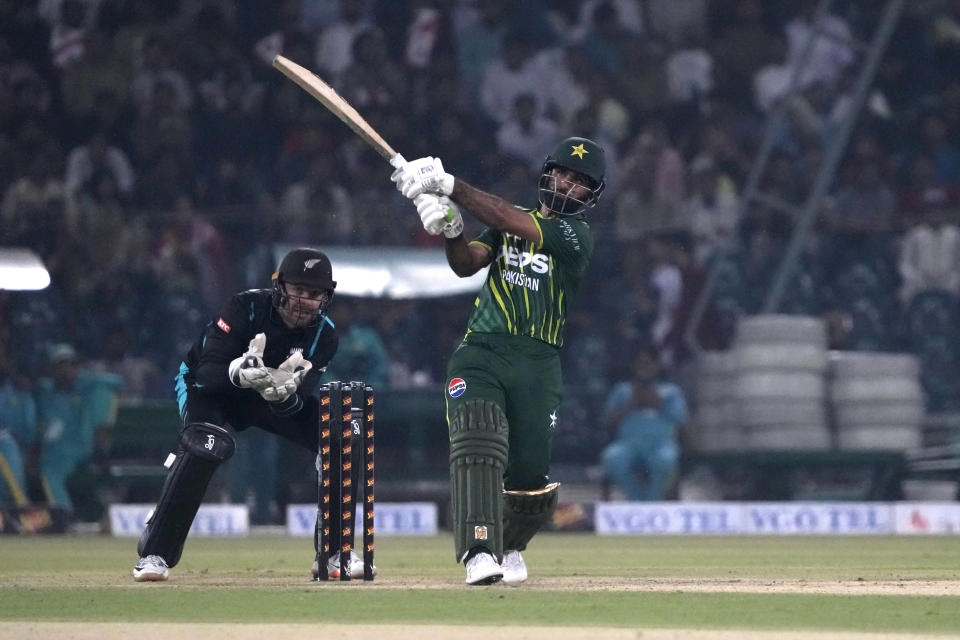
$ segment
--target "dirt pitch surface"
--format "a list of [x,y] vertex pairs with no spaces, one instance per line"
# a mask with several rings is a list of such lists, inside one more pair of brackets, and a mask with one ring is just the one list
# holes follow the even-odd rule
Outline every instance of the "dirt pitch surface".
[[[47,640],[51,638],[66,640],[128,640],[134,636],[138,640],[185,640],[208,636],[212,633],[234,640],[259,640],[263,638],[300,638],[311,637],[324,629],[331,630],[330,626],[281,624],[199,624],[63,623],[8,623],[0,623],[0,637],[22,640]],[[688,630],[684,629],[659,630],[620,629],[596,627],[567,627],[559,631],[563,640],[941,640],[947,637],[898,634],[866,634],[827,632],[774,631],[769,632]],[[406,640],[412,638],[434,637],[452,640],[534,640],[557,638],[558,628],[513,626],[477,627],[438,625],[350,625],[338,624],[335,631],[338,637],[376,638],[380,640]]]
[[[648,592],[693,592],[830,594],[839,595],[891,595],[960,596],[960,580],[856,580],[848,581],[713,579],[647,579],[616,577],[532,577],[520,588],[547,591]],[[168,582],[152,586],[159,588],[297,588],[312,583],[306,575],[303,579],[280,576],[173,571]],[[428,590],[475,589],[458,580],[380,576],[373,583],[357,581],[349,583],[332,582],[330,587],[339,588]],[[44,588],[62,586],[64,574],[50,574],[19,576],[8,579],[3,586],[9,588]],[[90,587],[136,586],[132,579],[119,585],[115,576],[104,575],[95,578],[85,575],[75,577],[74,583]],[[514,589],[501,583],[487,588],[498,589]],[[151,588],[148,583],[140,588]]]
[[[337,623],[337,636],[401,640],[412,638],[433,637],[449,640],[555,640],[559,631],[564,640],[942,640],[959,636],[910,634],[844,633],[833,631],[772,631],[614,628],[595,627],[471,626],[434,625],[348,625]],[[717,580],[632,580],[620,578],[532,578],[519,589],[578,591],[807,593],[811,594],[960,596],[960,581],[844,581],[822,582],[798,580],[785,581]],[[221,637],[242,640],[309,637],[329,626],[312,624],[236,624],[134,623],[0,622],[0,637],[21,640],[130,640],[190,640],[216,634]],[[233,588],[274,586],[283,587],[302,586],[303,581],[294,582],[287,578],[252,578],[248,575],[215,576],[180,571],[166,584],[145,584],[141,588]],[[429,579],[415,580],[380,577],[373,583],[338,583],[331,588],[447,590],[451,589],[476,589],[457,581]],[[55,582],[33,577],[28,584],[16,579],[8,587],[49,587]],[[118,586],[115,579],[87,586]],[[511,590],[501,584],[483,588]]]

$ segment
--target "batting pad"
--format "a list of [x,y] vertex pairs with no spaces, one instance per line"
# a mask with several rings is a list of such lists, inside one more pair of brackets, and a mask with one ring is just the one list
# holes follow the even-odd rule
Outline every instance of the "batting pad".
[[157,506],[151,514],[138,544],[139,556],[158,555],[164,559],[169,567],[174,567],[179,561],[187,535],[212,477],[218,466],[232,456],[236,446],[232,432],[223,427],[207,423],[189,423],[181,433],[179,441],[180,447],[172,462]]
[[541,489],[526,491],[503,491],[504,513],[504,522],[503,545],[506,550],[512,550],[523,551],[534,535],[541,529],[543,525],[551,520],[557,504],[560,482],[554,482]]
[[463,403],[452,416],[450,422],[450,471],[454,537],[456,558],[459,563],[472,547],[481,546],[487,548],[501,562],[503,553],[502,534],[503,507],[500,496],[508,449],[508,424],[502,409],[493,402],[485,400],[474,400]]

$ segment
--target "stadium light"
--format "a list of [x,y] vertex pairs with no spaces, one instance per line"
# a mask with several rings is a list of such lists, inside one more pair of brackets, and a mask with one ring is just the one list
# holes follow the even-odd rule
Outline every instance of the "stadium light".
[[45,289],[51,282],[49,274],[43,263],[37,254],[29,249],[18,247],[0,247],[0,290],[28,291]]

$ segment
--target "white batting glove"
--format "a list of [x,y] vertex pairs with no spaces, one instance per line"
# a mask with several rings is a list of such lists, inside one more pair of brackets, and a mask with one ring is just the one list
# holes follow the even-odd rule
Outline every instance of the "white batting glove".
[[228,368],[228,374],[231,381],[234,385],[243,388],[252,388],[258,391],[265,388],[271,384],[268,368],[264,366],[263,357],[266,339],[264,333],[259,333],[250,341],[247,351],[242,355],[231,362]]
[[464,226],[462,216],[458,207],[446,196],[435,196],[427,194],[422,194],[415,199],[416,206],[425,230],[432,235],[438,235],[442,233],[447,238],[453,238],[462,234]]
[[407,198],[413,199],[423,193],[432,193],[440,195],[448,195],[452,193],[455,179],[453,175],[445,172],[440,159],[428,156],[408,162],[397,168],[391,176],[391,180],[396,184],[398,190]]
[[301,352],[296,352],[275,369],[268,369],[272,381],[271,385],[260,391],[260,395],[269,402],[283,402],[292,395],[296,393],[306,374],[312,367],[312,363],[302,357]]

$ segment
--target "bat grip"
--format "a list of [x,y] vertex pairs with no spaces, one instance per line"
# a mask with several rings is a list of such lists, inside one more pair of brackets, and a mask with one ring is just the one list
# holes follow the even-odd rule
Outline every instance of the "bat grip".
[[390,158],[389,162],[394,168],[398,168],[407,162],[406,161],[401,154],[397,153],[391,158]]

